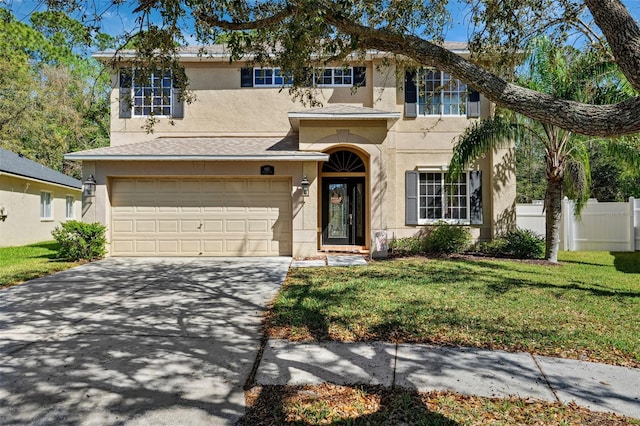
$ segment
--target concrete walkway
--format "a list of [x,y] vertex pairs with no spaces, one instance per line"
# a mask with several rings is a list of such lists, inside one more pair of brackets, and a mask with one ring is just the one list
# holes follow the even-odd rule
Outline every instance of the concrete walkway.
[[256,377],[256,383],[266,385],[301,385],[328,382],[336,384],[366,384],[404,387],[420,391],[447,390],[465,394],[503,398],[514,396],[566,403],[573,402],[595,411],[612,412],[640,419],[640,369],[618,367],[596,363],[539,356],[526,353],[514,353],[467,348],[445,348],[437,346],[381,343],[352,343],[330,342],[316,344],[298,343],[281,340],[270,340],[264,352]]

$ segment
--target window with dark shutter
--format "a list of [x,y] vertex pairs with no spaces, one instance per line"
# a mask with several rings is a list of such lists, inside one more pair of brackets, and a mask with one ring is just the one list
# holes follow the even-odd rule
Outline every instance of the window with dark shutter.
[[418,225],[418,194],[419,172],[415,171],[406,171],[405,176],[405,194],[406,198],[405,209],[405,223],[408,225]]
[[476,225],[480,225],[483,223],[482,200],[482,171],[471,171],[469,175],[470,209],[470,223]]
[[121,69],[119,72],[119,118],[132,118],[132,101],[131,97],[132,83],[132,71],[129,69]]
[[354,85],[358,87],[362,87],[366,86],[366,67],[354,67],[353,69],[354,81]]
[[241,68],[241,87],[253,87],[253,69],[251,68]]
[[418,96],[417,87],[415,81],[415,70],[406,70],[405,75],[404,89],[405,101],[405,117],[413,118],[417,117],[417,100]]
[[467,116],[471,118],[475,118],[480,117],[480,93],[474,90],[469,91],[468,99]]

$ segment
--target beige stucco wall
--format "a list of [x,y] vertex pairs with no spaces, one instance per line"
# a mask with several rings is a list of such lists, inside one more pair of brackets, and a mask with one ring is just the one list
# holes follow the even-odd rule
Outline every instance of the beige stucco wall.
[[[117,177],[241,177],[260,176],[260,166],[267,164],[275,166],[275,176],[290,178],[292,183],[291,193],[292,201],[293,255],[297,257],[311,256],[317,253],[316,231],[318,226],[317,219],[317,168],[315,162],[304,163],[300,162],[274,162],[270,161],[258,162],[190,161],[156,162],[158,161],[140,162],[125,161],[119,162],[109,161],[105,162],[85,162],[83,172],[93,174],[97,182],[95,199],[85,200],[84,221],[98,221],[107,225],[107,242],[111,241],[110,223],[111,225],[110,179]],[[299,184],[305,174],[311,183],[309,197],[303,197]]]
[[[300,150],[327,152],[338,145],[357,151],[368,161],[369,243],[377,230],[387,230],[389,238],[419,234],[424,226],[405,226],[405,171],[421,168],[439,168],[448,165],[456,138],[465,128],[476,120],[463,117],[428,117],[404,118],[403,72],[398,73],[393,66],[382,66],[382,59],[375,58],[365,62],[367,69],[367,84],[354,93],[351,88],[321,88],[316,93],[317,99],[325,106],[344,104],[368,107],[401,114],[400,120],[301,120],[299,130]],[[119,119],[117,80],[114,75],[112,96],[111,145],[118,145],[148,140],[164,136],[282,136],[293,133],[287,113],[308,108],[292,98],[288,91],[275,88],[240,88],[240,63],[202,62],[196,61],[185,65],[196,100],[185,108],[185,118],[172,120],[161,118],[150,135],[143,128],[145,122],[143,118]],[[253,176],[259,173],[259,163],[189,162],[163,163],[159,162],[85,163],[84,174],[94,174],[98,181],[98,196],[87,207],[86,220],[99,220],[109,225],[110,207],[107,188],[108,178],[114,176]],[[471,227],[473,237],[485,241],[515,223],[515,178],[513,150],[502,150],[485,156],[471,168],[483,171],[483,225]],[[312,183],[310,197],[301,199],[298,189],[292,187],[294,256],[313,255],[318,247],[321,220],[318,216],[318,164],[314,162],[304,163],[284,163],[276,163],[277,174],[290,175],[294,184],[306,175]],[[488,116],[492,108],[490,102],[482,97],[481,116]]]
[[[4,207],[7,217],[4,221],[0,221],[0,247],[25,245],[40,242],[53,240],[51,234],[52,230],[62,222],[66,221],[66,196],[74,196],[74,219],[81,220],[81,191],[75,189],[0,173],[0,207]],[[40,219],[40,191],[52,192],[52,219]]]

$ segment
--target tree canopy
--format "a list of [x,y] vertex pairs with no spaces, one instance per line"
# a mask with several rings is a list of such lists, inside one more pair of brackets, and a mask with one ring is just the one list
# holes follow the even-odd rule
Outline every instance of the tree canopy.
[[0,47],[0,146],[25,156],[51,168],[77,177],[81,176],[79,164],[62,161],[65,152],[107,145],[109,136],[109,107],[108,96],[110,85],[108,73],[103,73],[101,64],[83,54],[95,41],[102,47],[108,46],[109,37],[101,36],[96,40],[83,24],[59,12],[34,13],[31,17],[31,25],[18,21],[8,10],[0,9],[0,32],[4,35]]
[[[135,36],[135,46],[141,61],[166,63],[174,57],[180,46],[193,37],[204,45],[215,42],[224,31],[234,59],[249,53],[261,63],[276,63],[301,82],[304,68],[310,64],[340,61],[348,56],[374,50],[402,56],[418,64],[433,65],[459,78],[501,106],[535,119],[578,133],[602,136],[624,135],[640,131],[640,96],[611,104],[599,105],[573,101],[514,84],[494,66],[514,56],[532,38],[545,33],[560,43],[569,40],[578,45],[596,45],[608,50],[636,92],[640,87],[640,28],[621,0],[457,0],[469,6],[471,58],[463,58],[445,49],[441,44],[449,21],[448,0],[233,0],[138,0],[135,8],[136,26],[128,36]],[[85,21],[97,26],[104,10],[89,14],[96,3],[80,0],[48,0],[50,6],[70,12],[81,10]],[[122,2],[112,1],[113,8],[121,6]]]

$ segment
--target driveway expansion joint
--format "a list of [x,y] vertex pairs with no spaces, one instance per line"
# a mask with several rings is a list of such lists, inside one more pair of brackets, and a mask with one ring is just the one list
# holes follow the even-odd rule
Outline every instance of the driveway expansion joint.
[[530,355],[533,361],[540,372],[540,373],[544,379],[547,386],[554,396],[557,402],[562,402],[553,386],[552,385],[548,377],[542,368],[536,357],[533,353],[528,354]]

